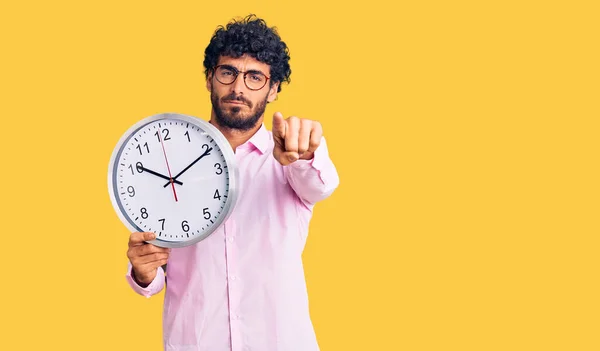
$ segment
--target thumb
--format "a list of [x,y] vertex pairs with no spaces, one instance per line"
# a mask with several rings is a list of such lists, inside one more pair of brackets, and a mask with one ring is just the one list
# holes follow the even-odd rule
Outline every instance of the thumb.
[[276,112],[273,116],[272,130],[274,137],[283,139],[285,138],[286,130],[286,124],[282,114],[280,112]]
[[156,237],[157,236],[153,233],[151,232],[145,232],[144,235],[144,241],[150,241],[155,239]]
[[135,232],[130,236],[129,243],[129,247],[138,246],[144,245],[144,242],[154,240],[156,237],[154,233],[150,232]]

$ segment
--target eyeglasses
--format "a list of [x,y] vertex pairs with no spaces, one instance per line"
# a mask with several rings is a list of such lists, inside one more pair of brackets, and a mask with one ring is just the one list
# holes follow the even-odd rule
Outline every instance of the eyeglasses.
[[270,78],[261,72],[256,70],[250,70],[245,72],[237,70],[236,68],[228,65],[219,65],[214,67],[215,77],[220,83],[227,85],[234,83],[240,73],[243,73],[244,81],[247,88],[251,90],[258,90],[262,89]]

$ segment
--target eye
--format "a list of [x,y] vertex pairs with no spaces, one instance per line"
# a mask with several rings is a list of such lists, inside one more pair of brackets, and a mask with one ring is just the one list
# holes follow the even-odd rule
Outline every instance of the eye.
[[260,82],[263,81],[263,75],[261,74],[249,74],[250,79],[256,82]]

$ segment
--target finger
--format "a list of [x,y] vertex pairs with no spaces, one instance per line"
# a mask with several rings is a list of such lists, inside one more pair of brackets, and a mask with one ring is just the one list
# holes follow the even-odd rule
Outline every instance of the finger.
[[127,252],[127,257],[132,261],[139,257],[156,253],[164,253],[169,254],[172,250],[169,248],[164,248],[149,244],[146,243],[142,245],[130,246]]
[[284,119],[282,114],[280,112],[276,112],[273,116],[272,131],[274,138],[281,139],[281,140],[285,139],[286,131],[286,123]]
[[309,149],[309,145],[310,139],[313,123],[313,121],[306,119],[300,120],[300,126],[298,142],[298,151],[300,157]]
[[296,117],[293,116],[287,119],[287,127],[285,141],[285,150],[288,152],[298,152],[298,141],[300,130],[300,120]]
[[308,152],[315,152],[318,147],[319,147],[323,134],[323,132],[322,127],[320,123],[315,121],[316,122],[313,122],[312,130],[310,136]]
[[147,241],[154,240],[156,236],[154,233],[148,232],[135,232],[130,235],[128,246],[130,247],[143,245],[145,241]]
[[147,255],[142,256],[138,256],[132,259],[132,264],[136,267],[140,267],[147,264],[157,261],[161,261],[169,258],[169,254],[168,253],[164,253],[160,252],[162,253],[155,253]]
[[165,253],[170,253],[170,248],[164,248],[160,247],[150,244],[146,244],[146,245],[135,247],[132,249],[135,253],[135,256],[142,256],[160,252]]
[[134,266],[134,275],[138,278],[142,278],[147,275],[155,272],[158,268],[159,267],[164,265],[167,264],[168,260],[166,259],[161,259],[137,266]]
[[170,253],[170,249],[159,248],[155,246],[150,244],[145,244],[147,245],[133,247],[128,250],[127,253],[128,258],[132,261],[137,259],[137,258],[155,254],[156,253],[163,253],[168,254]]

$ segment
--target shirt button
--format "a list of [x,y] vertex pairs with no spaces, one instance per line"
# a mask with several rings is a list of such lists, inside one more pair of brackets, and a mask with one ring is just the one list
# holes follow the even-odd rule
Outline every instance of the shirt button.
[[236,280],[236,276],[231,276],[231,280],[234,280],[232,281]]
[[231,242],[235,241],[234,240],[234,238],[232,237],[228,237],[228,241]]

